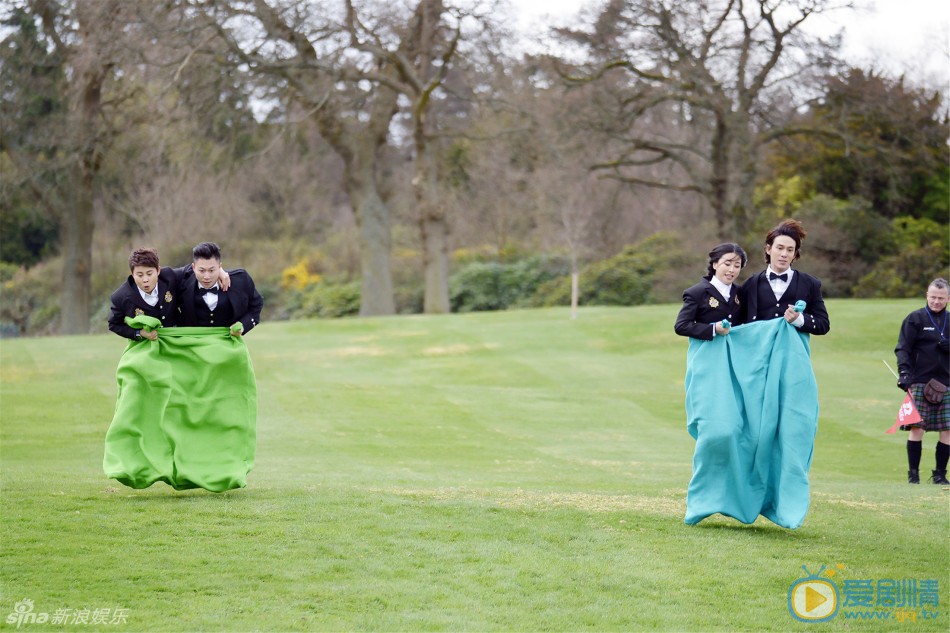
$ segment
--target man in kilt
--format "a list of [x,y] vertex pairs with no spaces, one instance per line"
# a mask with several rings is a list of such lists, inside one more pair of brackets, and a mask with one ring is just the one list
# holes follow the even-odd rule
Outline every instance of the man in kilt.
[[950,484],[946,477],[948,460],[950,456],[950,409],[947,392],[950,381],[950,331],[947,308],[950,286],[945,279],[937,278],[927,288],[927,306],[910,313],[903,321],[895,351],[899,371],[898,388],[910,393],[921,417],[921,423],[900,428],[909,431],[907,444],[908,466],[908,483],[919,484],[919,468],[921,457],[923,436],[926,430],[940,432],[936,448],[936,467],[932,472],[931,481],[936,484]]

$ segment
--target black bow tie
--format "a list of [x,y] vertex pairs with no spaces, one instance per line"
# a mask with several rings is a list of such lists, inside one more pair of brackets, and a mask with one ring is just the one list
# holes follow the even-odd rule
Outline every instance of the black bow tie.
[[788,273],[778,274],[771,272],[769,275],[769,280],[779,279],[783,281],[784,282],[788,281]]
[[210,293],[213,294],[217,294],[218,290],[218,289],[213,287],[211,288],[204,288],[199,286],[198,289],[199,294],[202,296],[206,295]]

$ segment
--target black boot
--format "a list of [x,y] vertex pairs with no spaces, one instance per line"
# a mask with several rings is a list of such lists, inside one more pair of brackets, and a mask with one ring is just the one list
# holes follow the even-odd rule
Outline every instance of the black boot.
[[950,485],[950,481],[948,481],[946,477],[947,471],[945,470],[936,470],[935,468],[932,472],[931,482],[935,484],[944,485]]
[[912,469],[908,471],[908,484],[920,484],[919,475],[919,469]]

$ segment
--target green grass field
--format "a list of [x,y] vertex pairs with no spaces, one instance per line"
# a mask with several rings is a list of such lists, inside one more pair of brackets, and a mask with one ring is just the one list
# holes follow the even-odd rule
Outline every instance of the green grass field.
[[[682,523],[694,443],[685,430],[683,382],[687,341],[671,332],[678,306],[584,309],[573,323],[564,309],[445,316],[266,323],[247,336],[259,387],[257,464],[247,488],[226,493],[176,492],[162,483],[138,492],[105,478],[101,469],[103,438],[115,407],[115,367],[125,343],[114,335],[3,340],[0,451],[2,498],[0,628],[15,630],[7,618],[18,601],[32,599],[35,613],[123,608],[125,623],[23,624],[19,630],[130,631],[372,630],[389,631],[869,630],[948,631],[949,613],[924,621],[858,620],[840,614],[825,624],[800,623],[787,612],[790,584],[825,565],[837,572],[833,580],[937,580],[941,606],[950,602],[949,491],[937,485],[907,486],[904,434],[886,435],[902,397],[881,360],[891,363],[900,320],[923,301],[829,301],[832,333],[811,340],[822,408],[812,474],[812,507],[803,527],[791,532],[761,519],[751,527],[717,515],[692,528]],[[922,471],[932,469],[935,434],[925,435]]]

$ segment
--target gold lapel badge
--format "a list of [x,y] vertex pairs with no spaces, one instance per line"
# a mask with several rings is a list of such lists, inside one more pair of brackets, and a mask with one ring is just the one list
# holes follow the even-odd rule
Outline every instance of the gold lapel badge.
[[135,311],[135,316],[140,316],[144,315],[144,311],[142,309],[138,308],[136,308]]
[[167,291],[165,294],[164,299],[166,303],[171,303],[173,299],[173,297],[170,291]]
[[714,297],[710,297],[709,300],[709,306],[712,308],[718,308],[720,304],[718,300]]

